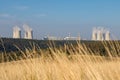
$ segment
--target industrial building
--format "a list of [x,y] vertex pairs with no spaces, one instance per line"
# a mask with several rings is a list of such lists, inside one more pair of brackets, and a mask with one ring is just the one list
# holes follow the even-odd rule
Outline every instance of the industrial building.
[[100,40],[98,41],[106,40],[110,40],[110,31],[104,28],[99,28],[101,27],[97,28],[94,28],[92,34],[92,40]]
[[46,36],[45,35],[44,40],[61,40],[59,38],[52,36]]
[[16,25],[13,29],[13,38],[21,38],[21,31],[19,27],[17,26]]
[[78,37],[74,37],[70,35],[70,32],[68,36],[63,38],[52,36],[50,36],[48,35],[43,38],[45,40],[81,40],[80,35],[80,33]]
[[80,35],[79,33],[78,37],[74,37],[70,35],[70,32],[68,36],[63,39],[66,40],[81,40]]
[[80,38],[78,37],[66,37],[62,40],[80,40]]

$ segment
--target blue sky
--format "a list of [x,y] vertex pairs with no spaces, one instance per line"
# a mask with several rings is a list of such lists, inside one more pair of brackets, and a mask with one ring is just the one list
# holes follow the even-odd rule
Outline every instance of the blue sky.
[[120,31],[120,1],[118,0],[0,0],[0,35],[4,37],[12,37],[12,28],[16,25],[18,25],[22,30],[23,32],[22,26],[23,24],[27,24],[33,29],[34,33],[34,38],[38,38],[39,39],[48,34],[54,36],[58,36],[63,37],[68,35],[68,33],[71,33],[72,36],[78,36],[79,33],[82,35],[80,36],[86,39],[90,39],[93,27],[97,27],[101,26],[107,28],[111,31],[112,35],[119,37]]

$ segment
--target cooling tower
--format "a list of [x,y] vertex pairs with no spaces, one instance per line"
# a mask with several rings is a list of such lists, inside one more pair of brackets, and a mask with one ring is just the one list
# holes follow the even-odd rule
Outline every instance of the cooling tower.
[[102,40],[106,40],[105,39],[106,34],[104,32],[102,35]]
[[103,40],[103,34],[101,30],[100,29],[97,33],[97,40]]
[[97,40],[97,29],[95,27],[93,30],[92,36],[92,40]]
[[108,31],[106,31],[105,38],[105,40],[110,40],[110,32]]
[[17,26],[16,25],[13,29],[13,38],[21,38],[21,31],[19,27]]
[[101,27],[97,27],[99,28],[94,28],[93,31],[92,36],[92,40],[97,40],[101,41],[106,40],[110,40],[110,34],[109,30],[106,29]]
[[24,37],[26,39],[33,39],[33,31],[32,30],[28,25],[24,24],[23,27],[25,32]]

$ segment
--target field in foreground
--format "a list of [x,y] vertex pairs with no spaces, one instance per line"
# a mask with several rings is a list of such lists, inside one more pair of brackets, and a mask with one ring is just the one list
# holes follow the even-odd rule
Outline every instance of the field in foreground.
[[[64,49],[49,48],[49,50],[48,51],[44,51],[40,50],[41,54],[40,53],[39,57],[32,56],[28,57],[26,55],[26,59],[22,59],[18,61],[6,62],[0,63],[0,80],[120,80],[120,60],[118,56],[119,51],[120,47],[117,43],[114,46],[111,42],[109,45],[113,46],[111,47],[107,47],[106,43],[104,43],[104,45],[108,55],[107,57],[103,56],[100,56],[98,52],[96,56],[89,48],[88,48],[83,45],[78,44],[78,47],[74,48],[75,47],[70,48],[66,46],[64,48],[66,49],[62,50]],[[27,54],[35,54],[39,51],[35,51],[34,50],[30,51],[26,51]],[[114,51],[114,56],[113,54]],[[70,54],[67,54],[68,53]]]

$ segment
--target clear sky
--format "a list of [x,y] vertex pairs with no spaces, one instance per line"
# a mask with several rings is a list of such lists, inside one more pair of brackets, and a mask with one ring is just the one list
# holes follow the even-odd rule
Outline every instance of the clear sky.
[[68,35],[68,33],[71,33],[71,36],[78,36],[79,32],[83,38],[90,39],[93,27],[97,27],[102,26],[109,29],[114,36],[120,37],[119,35],[120,33],[120,0],[0,0],[0,35],[2,35],[4,37],[12,37],[12,28],[16,25],[18,25],[22,30],[23,32],[22,26],[24,23],[27,24],[33,29],[34,33],[34,38],[38,38],[39,39],[48,34],[54,36],[58,36],[63,37]]

